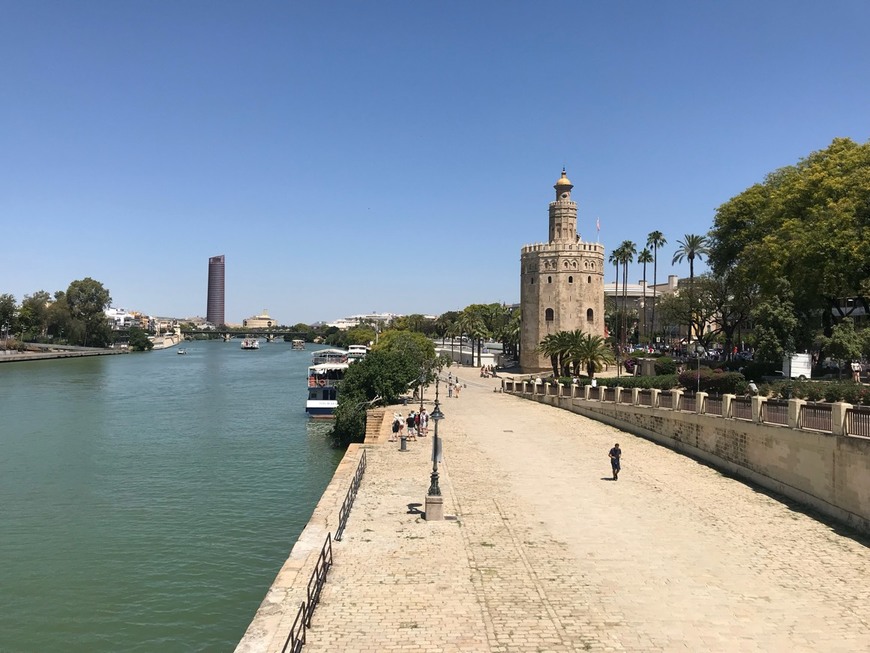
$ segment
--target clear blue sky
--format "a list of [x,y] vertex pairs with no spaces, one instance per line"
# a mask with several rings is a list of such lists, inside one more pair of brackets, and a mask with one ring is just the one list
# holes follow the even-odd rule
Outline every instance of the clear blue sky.
[[208,256],[226,254],[226,319],[235,323],[266,308],[281,323],[309,322],[369,311],[440,313],[476,302],[518,302],[520,248],[547,239],[547,207],[563,165],[574,185],[583,240],[596,240],[595,218],[608,253],[626,238],[641,245],[650,231],[660,229],[669,242],[660,256],[659,277],[688,272],[669,263],[680,237],[709,231],[716,207],[781,166],[788,165],[842,136],[864,143],[870,138],[870,3],[863,0],[818,2],[805,0],[702,2],[310,2],[130,1],[48,2],[0,2],[0,291],[16,295],[63,289],[73,280],[91,276],[110,289],[114,306],[179,317],[205,314]]

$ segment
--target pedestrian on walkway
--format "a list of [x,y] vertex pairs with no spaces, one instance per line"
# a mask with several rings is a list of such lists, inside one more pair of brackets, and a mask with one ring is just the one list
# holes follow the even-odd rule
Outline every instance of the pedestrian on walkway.
[[851,364],[851,368],[853,377],[853,381],[856,383],[860,383],[861,365],[857,360],[853,360]]
[[613,476],[613,480],[618,480],[618,474],[621,468],[620,461],[621,455],[621,451],[620,447],[618,443],[616,443],[613,448],[609,451],[609,455],[611,462]]
[[459,381],[458,377],[455,385],[454,392],[454,396],[455,398],[459,398],[460,392],[462,385]]
[[454,386],[452,381],[448,381],[448,398],[452,398],[453,396]]

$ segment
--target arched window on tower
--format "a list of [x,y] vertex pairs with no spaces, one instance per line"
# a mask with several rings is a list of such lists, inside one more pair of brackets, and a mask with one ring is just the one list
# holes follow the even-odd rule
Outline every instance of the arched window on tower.
[[547,308],[545,311],[545,320],[548,322],[552,322],[554,319],[554,310],[551,308]]
[[569,284],[573,284],[573,276],[569,276],[568,278],[568,282]]
[[534,284],[534,277],[530,277],[530,284]]
[[592,279],[591,276],[588,276],[587,279],[587,283],[591,283]]
[[589,308],[591,309],[587,309],[586,316],[587,322],[593,322],[594,320],[594,314],[593,309]]
[[547,282],[550,283],[552,283],[552,277],[550,276],[547,277]]

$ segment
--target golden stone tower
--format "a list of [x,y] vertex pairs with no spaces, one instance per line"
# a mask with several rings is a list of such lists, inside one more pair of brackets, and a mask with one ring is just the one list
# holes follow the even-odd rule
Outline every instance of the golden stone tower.
[[547,334],[578,329],[590,334],[604,336],[604,248],[601,244],[583,242],[577,232],[577,204],[571,198],[572,185],[563,169],[561,177],[554,186],[557,198],[549,204],[549,242],[523,246],[521,253],[521,281],[520,300],[522,321],[520,365],[525,373],[551,369],[550,359],[538,354],[537,347]]

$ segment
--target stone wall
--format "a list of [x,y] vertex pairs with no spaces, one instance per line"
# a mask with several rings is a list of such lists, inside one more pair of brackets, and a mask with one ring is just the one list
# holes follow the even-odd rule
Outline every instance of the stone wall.
[[[591,400],[542,391],[541,384],[526,383],[526,392],[514,392],[520,396],[572,411],[657,442],[813,508],[834,519],[866,533],[870,533],[870,438],[848,436],[704,414],[607,401]],[[845,404],[834,409],[836,433],[838,416],[845,414]],[[801,402],[793,399],[795,408],[789,411],[796,413]],[[578,394],[576,385],[570,394]]]

